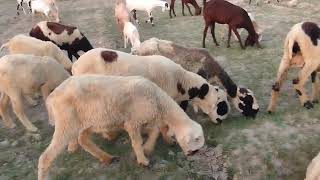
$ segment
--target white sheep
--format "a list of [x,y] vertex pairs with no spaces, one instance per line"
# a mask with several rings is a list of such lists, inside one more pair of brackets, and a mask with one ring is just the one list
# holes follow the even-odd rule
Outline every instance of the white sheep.
[[[50,120],[55,125],[55,129],[51,143],[41,155],[39,159],[38,168],[38,180],[43,180],[47,178],[49,169],[54,160],[64,149],[71,141],[79,141],[82,148],[105,164],[109,164],[117,158],[103,151],[91,141],[90,136],[93,133],[112,132],[114,131],[125,130],[129,135],[138,163],[147,166],[150,162],[145,156],[145,151],[148,146],[155,144],[161,128],[167,125],[175,136],[178,143],[186,155],[190,155],[203,146],[205,141],[201,125],[190,119],[173,100],[162,90],[156,85],[150,81],[139,76],[130,76],[126,77],[116,76],[94,75],[83,75],[71,77],[65,81],[52,92],[47,99],[46,104]],[[146,126],[152,127],[147,141],[144,145],[141,135],[141,130]]]
[[50,20],[50,15],[54,15],[52,16],[54,17],[56,22],[60,22],[59,13],[58,7],[57,6],[55,0],[32,0],[31,3],[32,14],[35,15],[35,13],[40,13],[44,14],[47,18],[47,20]]
[[312,159],[312,160],[308,166],[307,169],[306,174],[306,178],[303,180],[319,180],[320,178],[320,153],[318,153],[318,155]]
[[141,44],[140,39],[139,33],[137,28],[130,22],[125,22],[124,25],[123,33],[124,43],[124,48],[127,48],[127,44],[129,40],[132,46],[132,50],[130,51],[133,51],[138,48],[139,48],[140,44]]
[[0,48],[0,52],[3,48],[7,47],[9,50],[10,54],[30,54],[38,56],[48,56],[53,58],[61,64],[63,65],[66,70],[71,71],[72,64],[69,59],[65,55],[55,44],[49,41],[43,41],[32,37],[26,36],[22,34],[19,34],[10,39],[7,43],[3,44]]
[[31,5],[31,0],[17,0],[17,15],[19,15],[19,11],[20,7],[21,7],[24,13],[25,14],[26,14],[25,10],[23,6],[23,3],[27,4],[30,10],[30,12],[32,12]]
[[10,100],[14,111],[18,118],[28,131],[37,131],[37,129],[29,120],[29,119],[24,112],[23,103],[23,97],[30,95],[34,95],[36,93],[41,92],[44,101],[50,93],[54,89],[63,81],[70,76],[64,69],[62,65],[58,63],[53,59],[49,57],[42,57],[30,55],[16,54],[14,55],[6,55],[0,59],[0,90],[1,94],[0,113],[3,120],[5,126],[9,128],[14,128],[15,125],[9,114],[9,100]]
[[159,55],[164,56],[170,59],[176,63],[181,65],[185,69],[192,72],[196,73],[200,75],[204,78],[213,83],[218,83],[225,88],[227,93],[231,99],[233,104],[237,110],[243,114],[244,116],[255,117],[259,110],[259,106],[254,94],[251,90],[237,85],[231,78],[228,74],[210,54],[206,49],[200,48],[191,48],[179,45],[171,41],[162,40],[155,38],[151,38],[141,43],[140,48],[136,49],[133,53],[134,54],[142,56]]
[[128,9],[131,13],[132,10],[134,13],[133,17],[139,25],[139,22],[136,15],[136,11],[146,11],[149,17],[149,19],[145,21],[147,22],[150,22],[154,27],[152,12],[152,10],[156,7],[162,7],[162,12],[166,11],[164,10],[169,10],[169,6],[167,2],[162,0],[126,0],[126,4]]
[[318,102],[319,94],[318,80],[317,73],[320,69],[319,67],[320,63],[319,56],[320,58],[320,29],[316,23],[310,22],[303,22],[297,24],[293,26],[287,35],[284,44],[284,52],[279,67],[276,81],[272,88],[272,92],[270,102],[268,108],[268,112],[272,113],[275,109],[280,89],[285,79],[290,68],[295,66],[302,67],[299,73],[297,78],[292,81],[294,88],[299,96],[299,98],[301,105],[308,109],[313,108],[313,103],[309,99],[307,95],[306,90],[304,86],[307,81],[309,76],[311,76],[312,84],[312,96],[311,100],[315,103]]
[[119,31],[122,33],[124,28],[124,23],[127,22],[133,22],[133,18],[132,18],[128,9],[127,8],[126,4],[126,0],[116,0],[115,7],[115,16],[116,22],[118,26]]
[[[223,97],[218,97],[218,91],[224,91],[219,88],[211,85],[202,77],[192,72],[187,71],[177,64],[165,57],[156,55],[152,56],[137,56],[114,50],[100,48],[96,48],[85,53],[72,66],[72,75],[87,74],[93,74],[118,75],[123,76],[140,75],[150,80],[155,83],[171,96],[177,103],[181,103],[182,108],[190,101],[193,107],[199,107],[203,112],[207,114],[214,123],[221,123],[221,117],[227,117],[225,116],[216,116],[218,110],[217,107],[218,100],[224,100]],[[227,102],[223,108],[229,110],[229,105]],[[228,111],[223,114],[226,115]]]

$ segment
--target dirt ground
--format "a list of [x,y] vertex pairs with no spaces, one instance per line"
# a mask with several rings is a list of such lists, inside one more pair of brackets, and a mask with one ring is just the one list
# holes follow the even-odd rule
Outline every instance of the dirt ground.
[[[243,117],[234,109],[229,117],[220,125],[213,125],[205,115],[196,115],[189,110],[188,114],[204,126],[207,147],[214,147],[220,144],[216,149],[223,157],[230,179],[241,180],[300,180],[304,178],[307,166],[310,161],[320,150],[319,140],[320,120],[319,104],[313,110],[306,110],[300,106],[290,81],[295,77],[296,70],[289,73],[289,79],[283,87],[277,112],[271,115],[266,113],[266,109],[270,96],[270,92],[282,54],[283,41],[288,30],[296,23],[303,21],[313,21],[319,23],[320,0],[303,0],[297,7],[289,8],[284,0],[279,3],[272,0],[270,4],[265,4],[261,1],[258,6],[254,3],[249,6],[247,0],[229,0],[247,9],[254,14],[258,22],[264,29],[262,43],[263,49],[251,48],[241,50],[238,43],[233,39],[230,49],[226,49],[226,38],[227,30],[225,25],[216,25],[216,36],[221,46],[217,47],[213,45],[212,39],[208,32],[206,44],[208,49],[225,69],[237,84],[247,87],[254,91],[259,102],[261,110],[256,119],[248,119]],[[182,155],[179,146],[167,146],[159,139],[155,152],[151,158],[152,162],[151,168],[143,168],[136,164],[128,136],[123,134],[115,143],[108,142],[98,137],[94,137],[95,141],[107,152],[121,157],[120,162],[107,167],[103,166],[89,154],[82,150],[72,154],[65,152],[55,161],[51,169],[51,174],[53,179],[183,179],[212,179],[199,173],[202,169],[193,164],[193,160]],[[50,142],[53,130],[48,124],[47,114],[42,101],[39,106],[27,108],[27,113],[31,120],[40,130],[39,134],[26,133],[20,123],[16,122],[18,127],[12,130],[6,130],[0,123],[0,180],[23,179],[36,179],[38,158]],[[61,14],[61,18],[64,23],[77,26],[85,34],[95,47],[104,47],[121,50],[128,52],[129,48],[123,49],[123,40],[115,25],[113,6],[113,0],[57,0]],[[181,13],[181,3],[177,1],[176,8],[177,18],[169,19],[168,12],[162,13],[158,8],[154,13],[156,27],[143,23],[147,16],[142,12],[137,15],[142,20],[139,30],[142,41],[152,37],[173,41],[189,47],[201,47],[202,32],[204,24],[201,16],[191,17],[187,11],[184,18]],[[0,44],[4,43],[11,37],[19,33],[27,34],[33,25],[42,18],[32,19],[30,15],[16,17],[16,1],[10,0],[0,0]],[[202,7],[202,1],[197,1]],[[4,56],[5,51],[0,54]]]

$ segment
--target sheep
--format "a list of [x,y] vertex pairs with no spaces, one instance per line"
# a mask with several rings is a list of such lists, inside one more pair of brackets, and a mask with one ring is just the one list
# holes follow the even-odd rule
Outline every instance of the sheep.
[[[87,74],[92,74],[119,75],[123,76],[140,75],[154,82],[166,92],[178,103],[184,108],[186,103],[190,101],[194,108],[199,107],[203,112],[207,114],[214,123],[221,123],[221,119],[215,115],[217,111],[217,100],[224,97],[218,97],[218,91],[224,91],[219,88],[211,85],[202,77],[194,73],[187,71],[180,66],[169,59],[162,56],[137,56],[114,50],[100,48],[96,48],[85,53],[72,66],[72,75]],[[223,108],[228,110],[228,104],[224,104]]]
[[72,56],[73,56],[77,59],[80,57],[78,53],[80,51],[86,52],[89,50],[93,49],[92,45],[91,44],[87,38],[83,35],[77,27],[69,26],[58,23],[46,21],[41,21],[34,26],[29,33],[30,36],[39,39],[43,41],[50,41],[57,45],[60,49],[65,50],[67,51],[69,59],[72,61]]
[[[145,166],[149,166],[149,161],[145,155],[145,151],[151,144],[153,147],[159,134],[159,128],[167,126],[172,130],[181,148],[186,155],[190,155],[202,147],[205,141],[201,125],[190,119],[169,96],[156,85],[148,80],[139,76],[131,76],[127,77],[115,76],[93,75],[72,76],[65,81],[52,92],[47,99],[46,104],[51,122],[55,124],[55,129],[51,143],[41,155],[38,164],[38,180],[43,180],[47,178],[49,169],[53,161],[62,151],[70,141],[78,140],[81,146],[88,152],[106,165],[111,163],[118,158],[103,151],[92,142],[89,137],[91,133],[111,132],[121,130],[125,130],[129,135],[138,163]],[[143,146],[143,141],[141,135],[141,129],[146,126],[154,127],[151,132],[147,141]]]
[[308,166],[307,168],[306,177],[304,180],[319,180],[320,178],[320,153],[318,153],[318,155],[312,159],[312,160]]
[[[296,66],[302,68],[299,73],[297,78],[293,79],[292,83],[299,97],[301,105],[308,109],[313,108],[313,103],[318,103],[318,93],[319,93],[317,73],[320,71],[320,62],[319,58],[320,54],[320,29],[318,25],[312,22],[300,22],[302,23],[295,24],[288,33],[284,42],[284,51],[279,67],[275,84],[272,86],[272,90],[270,102],[268,108],[269,113],[274,112],[280,89],[287,75],[289,69]],[[307,81],[309,76],[311,76],[312,84],[312,97],[310,101],[305,90],[304,85]]]
[[56,22],[60,22],[58,7],[57,6],[55,0],[32,0],[31,3],[32,14],[35,15],[35,13],[39,13],[44,14],[47,18],[49,21],[50,17],[48,16],[53,15],[54,17]]
[[124,39],[124,48],[127,48],[127,44],[129,39],[132,46],[131,52],[132,51],[133,51],[140,46],[141,42],[140,43],[140,38],[139,33],[136,27],[130,22],[125,22],[124,27],[123,33]]
[[166,11],[164,10],[169,10],[169,6],[167,2],[166,1],[158,0],[126,0],[126,4],[129,11],[134,13],[133,17],[135,21],[139,24],[139,22],[137,18],[136,11],[146,11],[149,17],[149,20],[146,20],[146,23],[150,22],[152,25],[153,26],[154,26],[152,12],[153,8],[158,7],[162,7],[162,12]]
[[249,89],[242,87],[237,86],[230,77],[218,63],[209,53],[206,49],[198,48],[190,48],[179,45],[170,41],[162,40],[155,38],[151,38],[151,39],[144,41],[137,50],[133,52],[133,54],[142,56],[157,55],[165,56],[180,65],[187,70],[196,73],[200,75],[204,78],[210,81],[215,80],[225,88],[228,95],[232,100],[232,104],[236,107],[237,110],[241,112],[244,116],[255,117],[259,110],[259,106],[253,92]]
[[[181,0],[182,6],[182,12],[183,16],[185,16],[184,9],[184,5],[186,5],[188,9],[191,16],[193,16],[193,15],[188,4],[191,4],[195,9],[195,15],[200,15],[201,13],[201,6],[200,8],[196,1],[197,0]],[[171,19],[172,17],[171,11],[172,13],[173,11],[174,16],[176,16],[174,7],[175,5],[175,1],[177,0],[171,0],[169,14]]]
[[38,130],[30,121],[26,115],[24,111],[23,104],[23,97],[25,96],[32,95],[41,91],[44,101],[52,90],[56,88],[59,84],[70,76],[64,69],[63,66],[50,57],[41,57],[32,55],[16,54],[13,55],[9,55],[3,56],[0,60],[0,90],[1,94],[0,107],[0,113],[5,126],[5,127],[9,128],[13,128],[16,126],[13,122],[9,114],[9,110],[8,105],[10,100],[14,111],[18,118],[28,131],[34,132]]
[[24,13],[25,14],[26,14],[25,10],[23,6],[23,3],[27,4],[30,10],[30,12],[32,12],[31,5],[31,0],[17,0],[17,15],[19,15],[19,11],[20,7],[21,7]]
[[0,52],[3,48],[7,47],[9,50],[10,54],[30,54],[38,56],[48,56],[53,58],[58,62],[63,65],[66,70],[70,72],[71,70],[72,64],[70,61],[59,48],[53,43],[49,41],[42,41],[32,37],[26,36],[22,34],[19,34],[10,39],[7,43],[3,44],[0,48]]
[[[211,27],[211,33],[215,44],[219,47],[219,45],[215,37],[215,32],[214,34],[215,27],[215,23],[224,24],[228,24],[229,28],[228,35],[227,47],[230,47],[231,29],[235,33],[239,41],[240,45],[242,49],[249,45],[253,46],[255,43],[259,48],[261,47],[258,40],[260,36],[256,32],[248,14],[244,9],[229,2],[224,0],[217,0],[206,2],[206,0],[203,0],[204,8],[204,12],[203,14],[205,22],[205,27],[203,33],[203,38],[202,47],[205,48],[205,42],[206,36],[209,26]],[[245,42],[245,46],[242,44],[240,36],[237,30],[239,28],[245,28],[248,32],[248,36]]]
[[132,22],[134,21],[130,14],[129,10],[127,9],[126,2],[125,0],[116,0],[115,7],[115,16],[117,25],[120,32],[123,33],[124,25],[125,22]]

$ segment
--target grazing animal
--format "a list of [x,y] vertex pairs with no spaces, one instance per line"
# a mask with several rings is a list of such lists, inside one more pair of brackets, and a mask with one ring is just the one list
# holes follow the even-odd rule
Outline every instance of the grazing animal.
[[23,3],[27,4],[30,10],[30,12],[32,12],[31,5],[31,0],[17,0],[17,15],[19,15],[19,13],[20,7],[21,7],[24,13],[25,14],[26,14],[25,10],[23,6]]
[[[181,104],[182,108],[185,109],[185,104],[189,101],[191,102],[194,108],[199,107],[203,112],[207,114],[214,123],[221,123],[221,119],[215,115],[217,114],[217,101],[223,99],[223,97],[218,97],[220,91],[224,91],[219,88],[211,85],[202,77],[192,72],[187,71],[180,66],[169,59],[162,56],[137,56],[118,51],[101,48],[97,48],[87,52],[83,55],[73,64],[72,71],[72,75],[87,74],[93,74],[118,75],[123,76],[140,75],[154,82],[174,99],[177,103]],[[229,109],[227,102],[224,107],[225,109]]]
[[167,2],[162,0],[126,0],[126,4],[129,11],[134,13],[133,17],[135,21],[139,24],[139,22],[137,18],[136,11],[146,11],[149,17],[149,19],[145,21],[147,22],[146,23],[150,22],[154,27],[152,12],[152,10],[156,7],[162,7],[162,11],[169,10],[169,6]]
[[[184,11],[184,7],[185,5],[188,9],[191,16],[193,16],[193,15],[188,4],[191,4],[195,9],[195,15],[200,15],[201,13],[201,7],[199,7],[198,2],[197,4],[196,0],[181,0],[182,6],[182,13],[184,17],[185,15]],[[171,19],[172,17],[171,11],[175,17],[176,16],[175,9],[174,10],[175,2],[177,0],[171,0],[169,14]]]
[[[228,24],[229,28],[228,35],[227,47],[230,47],[230,43],[231,31],[233,31],[237,37],[239,41],[240,45],[242,49],[249,45],[253,46],[255,44],[260,48],[259,40],[259,36],[256,32],[254,28],[253,24],[248,14],[244,9],[229,2],[224,0],[212,0],[208,2],[205,0],[203,0],[204,6],[204,12],[203,14],[205,22],[205,27],[203,33],[203,40],[202,45],[205,49],[205,41],[207,33],[209,27],[211,28],[211,32],[215,45],[219,46],[215,36],[215,23],[224,24]],[[236,29],[243,28],[248,31],[248,36],[245,42],[245,46],[243,46],[240,35]]]
[[[109,132],[121,130],[125,130],[129,135],[138,163],[147,166],[150,162],[145,156],[144,150],[151,146],[155,145],[159,132],[159,128],[168,126],[176,138],[178,143],[186,155],[190,155],[199,149],[204,145],[204,137],[202,127],[197,123],[189,118],[169,96],[155,84],[144,78],[136,76],[123,77],[119,76],[90,75],[72,76],[65,81],[52,92],[47,99],[46,105],[51,123],[55,125],[55,129],[51,143],[41,155],[39,159],[38,168],[38,180],[43,180],[47,178],[49,169],[55,158],[62,152],[69,142],[78,140],[82,148],[105,164],[109,164],[117,158],[103,151],[90,140],[90,135],[94,133]],[[149,126],[153,128],[145,145],[141,136],[141,131],[145,126]]]
[[259,110],[259,106],[253,92],[249,89],[241,87],[234,83],[230,76],[224,70],[218,63],[209,53],[206,49],[198,48],[190,48],[179,45],[170,41],[162,40],[156,38],[152,38],[141,43],[140,48],[133,52],[133,54],[142,56],[159,55],[164,56],[170,59],[176,63],[181,65],[184,69],[198,74],[209,81],[209,82],[213,80],[221,85],[225,88],[227,93],[232,100],[232,102],[236,109],[244,115],[244,116],[255,117]]
[[46,21],[41,21],[34,26],[29,33],[30,36],[39,39],[43,41],[50,41],[57,45],[60,49],[65,50],[67,51],[69,59],[72,61],[72,56],[73,56],[77,59],[80,57],[78,53],[80,51],[86,52],[94,48],[92,46],[91,44],[87,38],[83,35],[77,27],[69,26],[58,23]]
[[[295,67],[302,68],[299,73],[297,78],[292,81],[294,88],[298,94],[301,105],[308,109],[313,108],[313,101],[314,103],[318,102],[319,96],[318,78],[317,74],[320,70],[320,29],[318,25],[312,22],[302,22],[293,26],[287,35],[284,44],[284,52],[279,67],[275,84],[272,87],[272,92],[270,102],[268,108],[268,112],[272,112],[275,110],[276,104],[279,94],[280,89],[285,79],[290,68]],[[312,84],[312,97],[310,101],[307,95],[306,90],[304,86],[307,81],[309,76],[311,76]]]
[[118,26],[119,31],[122,33],[123,33],[124,25],[126,22],[134,22],[133,17],[131,17],[129,10],[127,8],[126,4],[126,0],[116,0],[115,7],[115,14],[116,22]]
[[307,169],[306,174],[306,178],[303,180],[319,180],[320,178],[320,153],[318,153],[318,155],[312,159],[312,160],[308,166]]
[[140,40],[140,38],[138,30],[131,22],[125,22],[123,31],[124,43],[124,48],[127,48],[127,44],[129,40],[130,40],[132,47],[131,51],[133,51],[139,47],[141,43]]
[[9,55],[3,56],[0,60],[0,90],[1,94],[0,107],[0,113],[5,126],[8,128],[13,128],[16,126],[11,117],[9,111],[9,101],[11,101],[12,107],[14,111],[18,118],[28,131],[37,131],[37,128],[31,123],[29,119],[24,112],[23,101],[23,96],[33,95],[41,91],[44,101],[50,93],[61,83],[70,76],[67,71],[65,71],[62,65],[58,63],[53,59],[49,57],[41,57],[32,55],[16,54],[14,55]]
[[70,72],[71,72],[72,63],[70,61],[59,48],[53,43],[49,41],[42,41],[38,39],[20,34],[19,34],[10,39],[9,41],[1,46],[0,51],[4,48],[7,47],[9,50],[10,54],[30,54],[38,56],[48,56],[53,58],[58,62],[63,65],[66,70]]
[[60,22],[59,13],[58,7],[57,6],[55,0],[32,0],[31,3],[32,14],[35,15],[35,13],[39,13],[43,14],[48,18],[46,19],[50,20],[50,15],[52,15],[55,19],[56,22]]

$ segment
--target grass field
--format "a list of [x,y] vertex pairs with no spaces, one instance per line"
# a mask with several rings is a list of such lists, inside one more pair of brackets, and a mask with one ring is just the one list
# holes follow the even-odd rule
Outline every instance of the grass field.
[[[232,39],[231,48],[226,48],[226,38],[227,30],[225,25],[216,25],[216,36],[221,46],[217,47],[213,45],[212,39],[208,32],[206,44],[209,51],[219,62],[237,84],[247,87],[254,91],[260,106],[260,112],[255,119],[248,119],[241,116],[234,108],[229,118],[220,125],[213,125],[206,116],[198,115],[188,112],[193,119],[199,121],[205,129],[206,143],[209,147],[222,144],[224,155],[230,177],[236,180],[300,180],[304,178],[307,166],[310,161],[320,150],[320,113],[318,104],[311,110],[306,110],[300,106],[291,83],[296,71],[289,72],[289,79],[285,84],[282,90],[276,113],[269,115],[266,111],[270,95],[271,89],[282,54],[282,45],[286,34],[293,25],[302,21],[313,21],[319,23],[320,0],[304,0],[296,8],[289,8],[285,6],[286,0],[278,4],[274,1],[270,4],[248,5],[247,1],[237,0],[229,0],[242,6],[254,14],[258,22],[264,29],[262,43],[263,49],[251,48],[242,51],[238,42]],[[57,159],[51,169],[53,179],[152,179],[209,179],[194,172],[188,164],[187,158],[181,155],[179,146],[166,146],[159,139],[156,150],[152,157],[153,165],[149,168],[140,167],[136,164],[128,137],[124,135],[112,144],[98,137],[93,138],[104,150],[121,157],[120,162],[107,167],[103,166],[89,154],[82,150],[72,154],[65,152]],[[32,121],[40,130],[40,134],[33,134],[27,133],[18,121],[18,127],[13,130],[6,130],[0,124],[0,180],[15,179],[36,179],[38,158],[50,142],[53,130],[48,124],[47,115],[43,102],[40,106],[28,108],[27,112]],[[129,48],[123,49],[123,40],[115,25],[113,6],[113,0],[57,0],[61,13],[61,18],[64,23],[78,26],[95,47],[104,47],[121,50],[128,52]],[[167,13],[162,13],[158,8],[154,13],[156,26],[152,27],[142,21],[148,17],[142,12],[137,15],[141,20],[139,31],[142,41],[154,37],[172,41],[190,47],[201,47],[202,33],[204,25],[202,16],[192,17],[188,16],[182,17],[180,1],[177,1],[176,9],[177,17],[171,20]],[[1,44],[16,34],[21,33],[27,34],[31,28],[40,18],[33,19],[29,16],[23,16],[15,17],[16,0],[0,0],[0,40]]]

